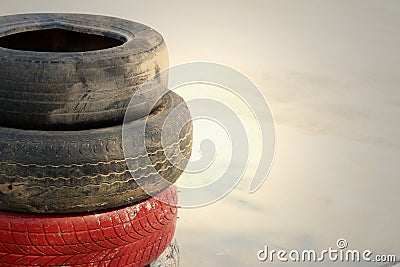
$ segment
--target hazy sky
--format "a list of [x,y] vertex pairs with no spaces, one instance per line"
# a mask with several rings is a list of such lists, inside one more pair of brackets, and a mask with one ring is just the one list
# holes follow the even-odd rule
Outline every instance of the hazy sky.
[[335,76],[357,76],[370,75],[390,77],[398,76],[398,66],[400,62],[400,54],[397,49],[400,45],[400,38],[397,27],[400,14],[400,3],[395,0],[354,0],[350,1],[342,0],[325,1],[311,0],[293,1],[289,0],[243,1],[180,1],[176,0],[162,1],[135,1],[129,0],[101,1],[85,1],[15,0],[1,2],[1,14],[8,14],[26,12],[76,12],[102,14],[126,18],[150,25],[163,34],[169,48],[172,64],[195,60],[216,61],[249,71],[265,72],[272,68],[303,70]]

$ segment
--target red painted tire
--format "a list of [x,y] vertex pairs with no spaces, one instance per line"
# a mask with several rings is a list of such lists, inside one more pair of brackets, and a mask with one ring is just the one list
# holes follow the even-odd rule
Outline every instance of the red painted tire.
[[[139,204],[119,209],[97,213],[92,213],[69,215],[46,215],[17,213],[0,211],[0,266],[113,266],[118,267],[122,266],[143,267],[155,260],[168,246],[172,240],[174,234],[177,216],[177,208],[152,198]],[[159,196],[176,203],[176,188],[170,188],[162,192]]]

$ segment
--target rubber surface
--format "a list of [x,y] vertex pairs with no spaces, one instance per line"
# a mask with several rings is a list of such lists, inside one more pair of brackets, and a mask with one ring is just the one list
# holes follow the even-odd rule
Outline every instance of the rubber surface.
[[166,249],[157,259],[147,266],[145,267],[178,267],[180,263],[180,259],[178,242],[177,242],[175,238]]
[[[125,159],[122,144],[122,126],[118,126],[101,129],[78,131],[43,131],[21,130],[0,127],[0,209],[4,210],[41,213],[55,213],[84,212],[112,208],[137,202],[147,198],[147,193],[137,185],[135,179],[141,179],[146,185],[146,191],[150,193],[156,193],[160,192],[178,179],[183,171],[170,162],[165,154],[161,141],[161,134],[164,130],[163,138],[175,140],[174,136],[178,134],[180,139],[175,144],[182,154],[186,156],[182,163],[186,166],[187,160],[190,156],[192,143],[192,123],[185,123],[190,120],[190,113],[182,98],[171,91],[164,95],[158,108],[151,113],[149,117],[133,121],[127,124],[130,134],[129,139],[134,149],[133,157]],[[146,123],[146,146],[148,154],[140,154],[139,148],[143,146],[137,137],[138,129]],[[178,110],[173,127],[163,128],[163,123],[172,109]],[[127,159],[134,168],[130,171],[127,167]],[[159,179],[157,172],[166,179]]]
[[[0,266],[113,266],[117,267],[126,266],[142,267],[155,260],[169,245],[174,235],[177,217],[177,208],[152,198],[146,201],[136,205],[100,213],[64,216],[60,215],[31,215],[0,211]],[[176,203],[177,193],[175,187],[170,187],[158,196],[168,200],[172,203]]]
[[[23,14],[0,17],[0,125],[5,127],[46,130],[71,130],[96,128],[116,125],[123,120],[126,108],[132,96],[142,84],[168,66],[168,55],[165,43],[161,35],[149,27],[138,23],[117,18],[83,14]],[[43,43],[43,33],[37,33],[37,37],[30,37],[25,41],[18,34],[35,31],[51,31],[48,42],[56,42],[44,45],[49,47],[47,52],[18,50],[32,46],[32,50],[38,49],[32,40]],[[140,96],[143,101],[137,108],[137,118],[144,116],[143,110],[154,105],[156,92],[143,92]],[[102,36],[123,44],[115,46],[105,44],[106,49],[83,51],[81,46],[93,39],[92,43],[88,47],[97,45]],[[59,44],[67,43],[66,51],[56,49]],[[168,82],[164,79],[160,81],[160,88],[166,88]],[[79,39],[79,34],[85,35]],[[77,36],[71,39],[70,35]]]

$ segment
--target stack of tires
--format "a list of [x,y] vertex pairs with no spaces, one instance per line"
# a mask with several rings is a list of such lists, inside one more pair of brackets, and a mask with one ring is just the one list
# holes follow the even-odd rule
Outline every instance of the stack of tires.
[[[125,122],[133,150],[134,157],[129,158],[132,168],[128,168],[123,148],[122,131],[125,113],[132,97],[146,80],[168,67],[168,58],[165,44],[161,35],[147,26],[118,18],[90,15],[68,14],[25,14],[0,17],[0,244],[0,266],[146,266],[160,256],[172,242],[177,216],[176,200],[177,192],[172,185],[182,173],[182,168],[178,168],[169,161],[163,150],[161,139],[163,124],[172,110],[180,106],[173,128],[168,127],[169,133],[163,133],[163,137],[179,134],[177,146],[182,154],[189,158],[191,152],[192,128],[189,111],[181,98],[169,90],[158,100],[158,88],[167,88],[167,82],[161,79],[158,87],[139,93],[140,103],[129,109],[135,119]],[[136,131],[145,124],[147,154],[135,153]],[[147,185],[146,190],[137,184],[138,180]],[[150,109],[152,113],[143,112]]]

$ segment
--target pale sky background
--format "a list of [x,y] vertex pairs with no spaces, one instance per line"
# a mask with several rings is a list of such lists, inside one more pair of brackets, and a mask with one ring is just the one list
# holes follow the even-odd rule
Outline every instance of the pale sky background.
[[[334,0],[196,1],[30,1],[1,1],[0,14],[36,12],[68,12],[101,14],[125,18],[149,25],[164,35],[169,51],[170,65],[199,60],[217,62],[240,70],[255,82],[268,100],[276,122],[277,147],[275,161],[268,180],[259,191],[252,195],[247,194],[248,178],[231,194],[215,204],[198,209],[181,210],[177,230],[177,238],[180,243],[182,266],[200,267],[207,266],[282,266],[278,263],[270,264],[257,262],[256,252],[267,244],[273,249],[324,249],[335,246],[337,238],[346,238],[351,249],[370,249],[379,254],[396,254],[400,260],[399,200],[400,122],[400,52],[400,2],[395,0]],[[352,266],[356,265],[324,262],[322,266]],[[284,266],[310,266],[309,263],[292,263]],[[382,266],[376,262],[367,266]]]

